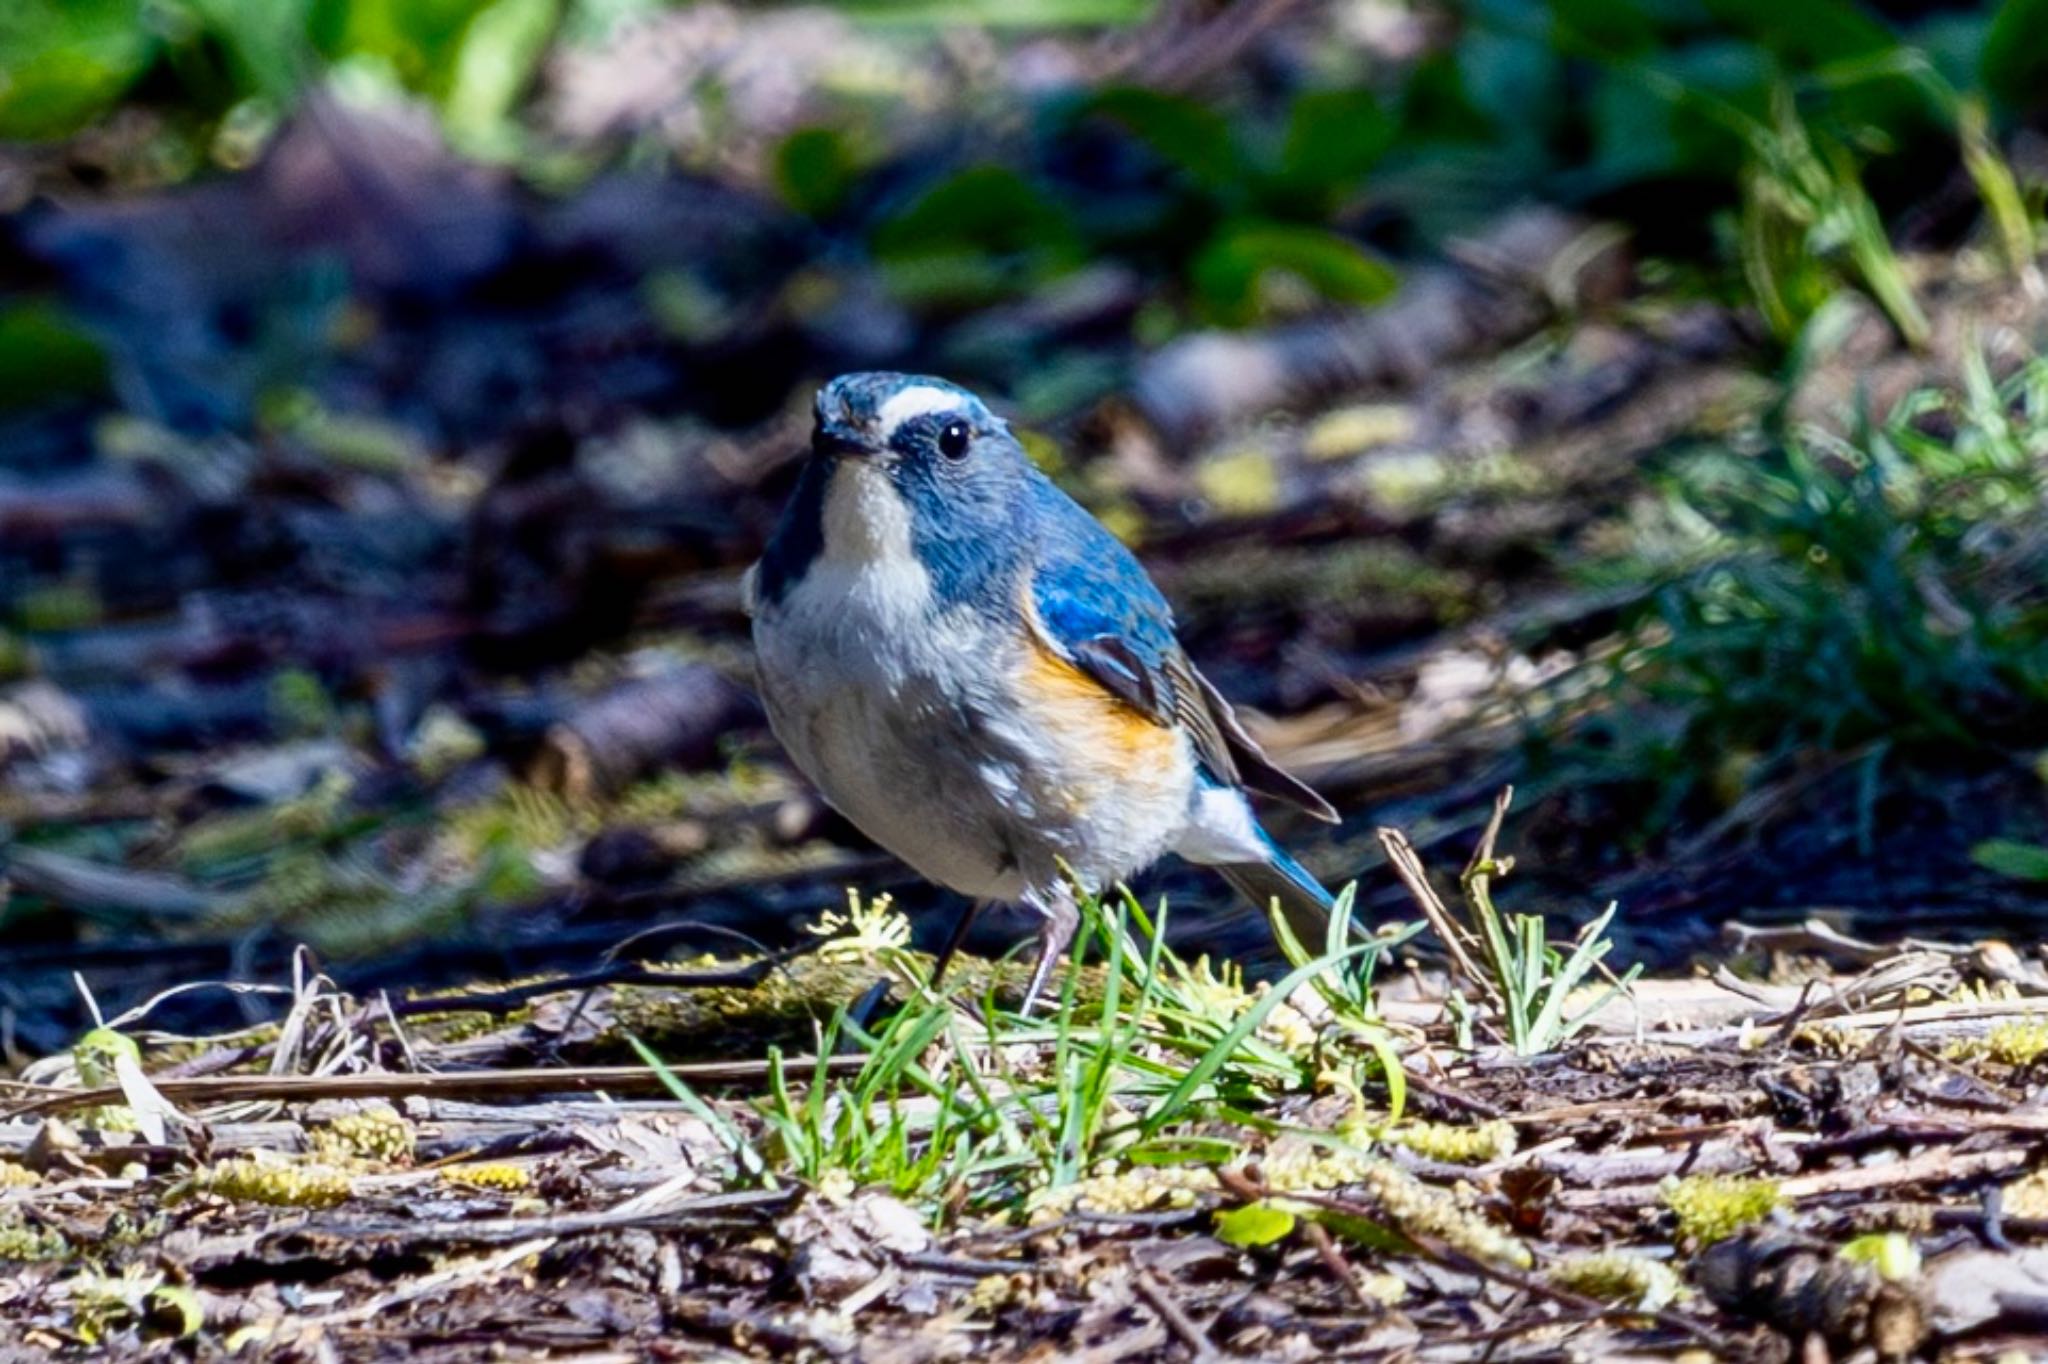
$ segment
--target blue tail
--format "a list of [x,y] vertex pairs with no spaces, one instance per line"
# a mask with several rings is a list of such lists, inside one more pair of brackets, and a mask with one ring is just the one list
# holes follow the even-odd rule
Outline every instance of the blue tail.
[[1277,900],[1282,914],[1294,936],[1313,957],[1325,952],[1334,902],[1329,893],[1308,870],[1261,833],[1269,854],[1265,862],[1220,864],[1215,868],[1263,913]]

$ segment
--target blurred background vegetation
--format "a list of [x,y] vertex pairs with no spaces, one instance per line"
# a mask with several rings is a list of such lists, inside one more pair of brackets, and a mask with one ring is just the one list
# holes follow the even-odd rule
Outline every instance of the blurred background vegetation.
[[[1463,850],[1500,781],[1521,785],[1523,886],[1593,908],[1618,895],[1628,951],[1672,965],[1734,918],[1834,916],[1854,930],[2038,934],[2048,867],[2048,534],[2040,472],[2048,441],[2041,233],[2048,158],[2048,3],[1812,0],[856,0],[812,7],[613,0],[13,0],[0,11],[0,780],[0,1012],[9,1046],[59,1046],[75,1018],[67,972],[90,964],[115,996],[271,965],[302,941],[374,984],[511,972],[587,958],[644,922],[687,917],[770,939],[854,880],[936,906],[792,780],[752,709],[735,583],[787,491],[813,385],[850,367],[938,370],[999,400],[1047,468],[1141,550],[1181,609],[1192,649],[1284,757],[1351,815],[1307,860],[1391,913],[1402,894],[1375,866],[1377,822]],[[1168,872],[1185,931],[1233,943],[1215,887]]]

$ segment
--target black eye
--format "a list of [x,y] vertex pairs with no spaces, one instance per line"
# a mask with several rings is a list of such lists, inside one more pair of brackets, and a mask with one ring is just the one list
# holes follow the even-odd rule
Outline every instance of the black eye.
[[971,435],[969,426],[963,421],[952,421],[945,425],[939,433],[938,448],[945,457],[956,460],[964,457],[968,451]]

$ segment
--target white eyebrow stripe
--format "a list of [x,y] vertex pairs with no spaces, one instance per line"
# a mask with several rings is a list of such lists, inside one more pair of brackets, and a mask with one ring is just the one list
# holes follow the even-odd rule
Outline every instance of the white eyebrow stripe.
[[918,417],[934,413],[958,410],[963,404],[962,394],[932,386],[922,385],[905,389],[891,396],[882,404],[877,413],[877,422],[881,439],[885,442],[892,438],[903,424]]

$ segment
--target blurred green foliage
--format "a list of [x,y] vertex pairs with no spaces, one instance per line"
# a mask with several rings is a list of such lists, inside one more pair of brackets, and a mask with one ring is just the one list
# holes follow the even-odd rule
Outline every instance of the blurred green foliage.
[[19,0],[0,9],[0,137],[43,140],[71,133],[122,99],[154,68],[165,71],[196,113],[221,116],[242,101],[257,98],[286,105],[326,63],[347,61],[371,65],[401,87],[434,98],[461,144],[487,146],[498,137],[561,20],[561,0]]
[[[1126,83],[1051,95],[1032,151],[1006,144],[904,182],[903,142],[882,111],[852,107],[778,137],[767,180],[794,211],[855,231],[911,305],[954,310],[1021,295],[1094,259],[1122,257],[1163,275],[1179,320],[1242,327],[1325,302],[1368,305],[1391,291],[1396,276],[1359,225],[1391,219],[1437,239],[1528,195],[1646,220],[1652,235],[1713,223],[1691,249],[1713,251],[1788,345],[1819,306],[1844,287],[1867,292],[1914,342],[1926,325],[1887,240],[1886,219],[1958,158],[1976,184],[2005,257],[2031,257],[2039,206],[1997,155],[2001,128],[2041,106],[2048,83],[2048,0],[2001,0],[1896,20],[1850,0],[1469,0],[1441,7],[1436,39],[1402,62],[1332,46],[1277,82],[1213,81],[1190,93]],[[357,90],[381,86],[431,100],[456,147],[559,184],[564,162],[529,129],[534,80],[551,50],[610,39],[621,20],[671,7],[662,0],[16,0],[0,9],[0,138],[44,140],[67,136],[129,99],[175,110],[167,135],[189,137],[196,152],[176,164],[240,166],[319,72],[339,68]],[[835,8],[860,24],[920,42],[959,26],[1014,30],[1130,26],[1154,17],[1154,0],[840,0]],[[1047,167],[1108,124],[1149,163],[1151,176],[1093,189]]]
[[[1655,828],[1705,787],[1724,798],[1755,787],[1805,754],[1863,752],[1871,763],[2025,748],[2048,700],[2048,550],[2038,530],[2048,493],[2048,361],[2037,360],[2000,384],[1975,356],[1958,391],[1924,388],[1844,437],[1815,430],[1789,431],[1761,454],[1714,445],[1681,461],[1666,490],[1673,529],[1697,543],[1695,566],[1670,578],[1635,623],[1635,643],[1612,673],[1617,709],[1599,726],[1611,748],[1587,762],[1590,771],[1654,780],[1659,802],[1645,822]],[[1661,576],[1636,566],[1629,577]]]
[[1015,169],[992,163],[968,167],[931,187],[878,228],[872,245],[898,293],[916,302],[970,304],[1025,290],[1053,274],[1078,265],[1086,256],[1070,212]]
[[1394,124],[1368,89],[1308,90],[1292,98],[1278,136],[1246,136],[1225,114],[1192,99],[1134,87],[1105,90],[1082,104],[1081,116],[1106,118],[1124,127],[1169,169],[1176,184],[1127,236],[1105,231],[1103,245],[1174,257],[1176,244],[1186,244],[1185,273],[1199,312],[1209,320],[1240,325],[1256,321],[1268,311],[1263,295],[1270,287],[1300,284],[1322,300],[1356,304],[1375,302],[1394,289],[1394,272],[1349,238],[1322,225],[1352,196],[1394,139]]
[[36,301],[0,307],[0,410],[32,401],[46,401],[54,397],[71,397],[103,391],[108,380],[105,359],[97,344],[77,329],[54,305]]
[[116,100],[149,65],[156,47],[155,35],[144,25],[142,0],[14,0],[0,12],[0,138],[48,138],[69,132]]

